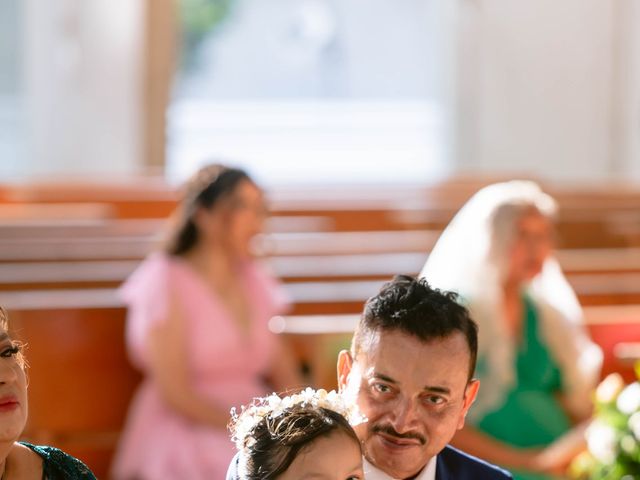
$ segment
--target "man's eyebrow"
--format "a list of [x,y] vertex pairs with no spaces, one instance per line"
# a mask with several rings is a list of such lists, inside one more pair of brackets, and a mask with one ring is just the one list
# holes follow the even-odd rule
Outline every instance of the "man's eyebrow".
[[372,378],[378,379],[392,384],[397,384],[398,382],[392,378],[384,374],[376,372],[374,372],[372,376]]
[[449,388],[441,386],[431,386],[427,385],[429,386],[425,386],[423,390],[426,392],[431,393],[439,393],[448,395],[451,394],[451,390]]

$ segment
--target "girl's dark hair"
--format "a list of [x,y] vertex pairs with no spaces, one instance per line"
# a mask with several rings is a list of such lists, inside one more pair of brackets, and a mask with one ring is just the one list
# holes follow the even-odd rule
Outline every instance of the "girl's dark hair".
[[241,169],[231,168],[218,164],[212,164],[203,167],[195,173],[183,188],[183,197],[181,203],[172,216],[172,225],[169,230],[164,248],[166,252],[172,255],[183,255],[196,245],[199,239],[199,232],[194,220],[194,215],[199,208],[211,209],[222,199],[229,196],[236,188],[241,181],[247,180],[253,183],[247,173]]
[[312,444],[318,438],[328,436],[335,432],[342,432],[349,435],[360,447],[360,443],[353,429],[342,415],[332,410],[324,408],[298,404],[288,408],[281,414],[274,418],[268,415],[262,418],[244,439],[241,454],[242,459],[240,477],[244,480],[272,480],[276,478],[287,470],[301,451]]

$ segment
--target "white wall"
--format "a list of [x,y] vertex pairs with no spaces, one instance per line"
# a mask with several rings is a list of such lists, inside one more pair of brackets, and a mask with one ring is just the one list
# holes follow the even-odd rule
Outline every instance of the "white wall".
[[612,129],[612,136],[614,143],[614,165],[617,171],[636,181],[640,181],[640,3],[636,0],[619,0],[615,3],[616,19],[614,27],[616,42],[619,47],[616,51],[614,57],[614,105]]
[[[427,3],[428,18],[424,28],[439,30],[430,36],[440,44],[424,47],[432,54],[434,74],[432,88],[444,105],[444,136],[443,157],[448,158],[447,145],[451,145],[457,168],[469,170],[527,172],[550,178],[599,180],[611,177],[640,180],[640,2],[634,0],[536,0],[532,2],[508,0],[432,0]],[[26,160],[17,165],[0,165],[2,173],[39,175],[95,172],[117,174],[138,171],[142,164],[144,6],[147,0],[22,0],[24,24],[21,58],[23,62],[24,97],[29,103],[15,106],[25,125]],[[380,35],[394,35],[391,30]]]
[[[457,160],[459,167],[470,170],[532,173],[542,177],[572,180],[596,180],[625,175],[637,162],[637,152],[621,146],[626,140],[615,134],[624,122],[627,133],[637,136],[628,126],[629,109],[638,112],[638,87],[620,79],[621,66],[629,65],[632,50],[628,45],[633,35],[621,36],[616,28],[621,21],[635,22],[636,30],[640,23],[627,17],[616,1],[588,0],[538,0],[531,2],[507,0],[476,0],[461,2],[458,20],[459,58],[457,77]],[[629,0],[627,10],[638,9]],[[635,89],[635,98],[629,98]]]
[[221,158],[242,163],[263,183],[381,183],[428,182],[447,172],[450,133],[446,106],[452,93],[450,67],[453,63],[451,0],[293,0],[236,0],[231,14],[219,29],[210,33],[194,56],[191,68],[182,71],[168,117],[168,176],[172,182],[192,172],[204,159]]
[[28,159],[23,168],[23,173],[31,175],[101,173],[119,174],[135,171],[141,166],[142,116],[142,63],[144,24],[144,0],[61,0],[51,1],[25,0],[25,35],[24,68],[27,126]]

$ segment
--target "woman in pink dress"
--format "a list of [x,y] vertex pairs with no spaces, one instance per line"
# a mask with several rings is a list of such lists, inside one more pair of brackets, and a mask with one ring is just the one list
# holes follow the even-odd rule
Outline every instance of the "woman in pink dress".
[[286,298],[277,282],[267,274],[250,255],[250,240],[261,231],[265,211],[262,192],[242,170],[213,165],[201,169],[189,183],[164,250],[151,254],[132,275],[121,289],[122,297],[128,305],[127,342],[132,362],[144,373],[144,380],[132,403],[113,469],[113,476],[120,480],[155,480],[172,479],[206,480],[223,478],[234,452],[227,427],[230,409],[271,391],[280,391],[301,385],[292,357],[276,336],[269,332],[267,324],[271,316],[281,312],[286,305]]

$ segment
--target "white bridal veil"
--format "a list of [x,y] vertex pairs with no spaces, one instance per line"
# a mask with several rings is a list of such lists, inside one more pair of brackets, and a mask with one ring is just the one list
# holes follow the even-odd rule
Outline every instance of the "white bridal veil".
[[[506,393],[514,383],[515,343],[505,328],[500,306],[501,296],[501,278],[517,216],[507,217],[502,224],[494,224],[493,217],[497,208],[507,205],[534,207],[549,217],[555,213],[555,202],[534,183],[526,181],[512,181],[487,186],[475,194],[462,208],[443,232],[420,274],[434,287],[458,292],[465,300],[479,328],[479,357],[486,363],[488,375],[483,377],[477,400],[469,415],[472,422],[499,406]],[[543,340],[560,366],[569,408],[580,417],[589,413],[591,392],[597,382],[602,358],[599,348],[590,341],[583,326],[582,311],[575,294],[564,276],[555,258],[550,256],[545,263],[542,272],[526,287],[538,310]]]

